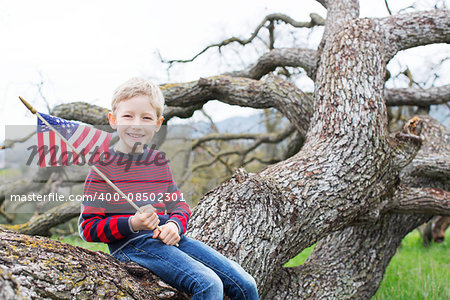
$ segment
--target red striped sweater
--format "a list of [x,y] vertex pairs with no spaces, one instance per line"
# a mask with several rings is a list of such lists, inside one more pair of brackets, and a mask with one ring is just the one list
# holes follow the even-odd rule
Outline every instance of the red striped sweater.
[[[180,230],[180,235],[185,232],[191,213],[188,205],[184,200],[173,179],[167,160],[162,152],[146,149],[143,154],[130,155],[115,151],[111,148],[102,161],[95,164],[118,188],[140,207],[151,203],[156,210],[162,225],[169,221],[175,222]],[[129,241],[147,234],[153,234],[150,230],[133,231],[130,222],[130,218],[137,211],[99,176],[96,172],[91,169],[86,179],[84,187],[84,197],[81,214],[78,223],[81,237],[88,242],[101,242],[108,243],[111,254],[125,246]]]

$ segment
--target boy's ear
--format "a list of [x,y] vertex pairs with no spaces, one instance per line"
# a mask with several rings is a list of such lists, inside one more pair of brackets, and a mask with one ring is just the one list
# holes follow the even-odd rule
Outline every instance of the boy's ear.
[[114,113],[110,112],[108,114],[109,123],[111,127],[111,128],[116,129],[117,129],[117,124],[116,115],[115,117]]
[[161,127],[162,124],[164,119],[161,115],[160,119],[157,120],[157,126],[155,132],[158,132]]

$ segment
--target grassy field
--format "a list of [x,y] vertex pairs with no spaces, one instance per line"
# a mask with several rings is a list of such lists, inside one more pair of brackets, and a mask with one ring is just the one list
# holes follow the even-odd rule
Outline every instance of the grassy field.
[[[421,239],[417,229],[406,236],[396,254],[392,259],[387,269],[382,282],[378,291],[372,299],[378,300],[391,299],[450,299],[450,230],[447,231],[445,241],[441,244],[433,244],[427,248],[423,247]],[[82,241],[79,237],[75,236],[61,240],[64,242],[83,247],[96,251],[102,251],[109,253],[106,245],[98,243],[87,243]],[[313,250],[313,246],[306,249],[286,264],[286,266],[296,266],[302,264]]]
[[422,240],[417,229],[406,236],[403,240],[400,248],[392,259],[387,269],[382,282],[378,291],[372,299],[380,300],[383,299],[434,299],[438,300],[450,299],[450,230],[447,230],[444,243],[438,244],[432,244],[429,248],[422,247]]

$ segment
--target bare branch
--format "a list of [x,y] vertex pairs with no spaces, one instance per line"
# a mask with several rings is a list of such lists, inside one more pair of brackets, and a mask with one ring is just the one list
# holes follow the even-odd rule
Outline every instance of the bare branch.
[[199,169],[210,166],[216,162],[220,159],[225,156],[236,155],[243,157],[255,149],[260,145],[264,143],[277,143],[285,139],[295,131],[295,127],[293,125],[289,125],[289,126],[280,132],[263,134],[218,134],[220,135],[215,134],[206,136],[199,139],[193,142],[192,148],[197,147],[202,143],[209,140],[220,140],[243,139],[254,139],[253,143],[241,150],[224,151],[211,155],[214,157],[211,161],[195,165],[192,169],[192,172]]
[[387,206],[388,210],[396,213],[423,214],[450,216],[450,194],[447,190],[432,188],[409,188],[404,186],[397,189],[395,197],[396,201]]
[[288,126],[288,128],[278,133],[255,134],[249,133],[241,133],[237,134],[229,133],[216,133],[205,135],[193,141],[191,145],[191,150],[197,147],[201,144],[209,141],[216,140],[227,141],[241,139],[260,140],[270,142],[274,140],[276,136],[287,134],[289,135],[294,130],[294,126]]
[[190,118],[195,112],[203,107],[204,103],[201,102],[194,105],[182,107],[178,106],[169,106],[165,107],[163,115],[164,117],[164,123],[166,124],[170,119],[174,117],[185,118]]
[[267,22],[281,21],[294,27],[299,28],[303,27],[310,28],[319,25],[325,25],[325,20],[321,17],[315,13],[310,14],[311,20],[308,22],[299,22],[284,14],[279,13],[275,13],[266,16],[263,20],[256,28],[252,34],[248,39],[241,39],[236,37],[232,37],[223,41],[219,43],[212,44],[206,47],[190,59],[186,60],[161,60],[165,63],[173,64],[174,63],[185,63],[194,61],[197,57],[204,53],[211,48],[218,47],[219,49],[222,47],[235,42],[241,44],[243,46],[252,42]]
[[70,220],[75,217],[79,216],[80,212],[80,202],[71,201],[58,206],[50,210],[43,214],[32,217],[29,221],[24,224],[16,225],[1,225],[3,228],[12,230],[29,235],[51,236],[50,229],[60,224],[62,224]]
[[211,128],[214,130],[212,131],[218,132],[217,125],[216,127],[215,123],[210,115],[206,113],[207,112],[203,109],[200,110],[203,115],[208,119],[211,125]]
[[233,173],[233,170],[230,164],[229,164],[223,160],[222,156],[220,156],[216,155],[216,153],[204,145],[200,146],[207,151],[214,159],[212,162],[213,163],[217,161],[224,165],[228,172]]
[[163,92],[168,106],[191,106],[197,104],[204,103],[209,100],[218,100],[228,104],[257,108],[266,108],[273,107],[279,110],[290,122],[296,126],[298,131],[304,135],[309,125],[309,119],[312,113],[313,100],[304,93],[292,83],[273,75],[268,76],[264,81],[250,79],[226,76],[221,76],[201,78],[199,80],[186,83],[177,83],[162,85],[161,88]]
[[410,88],[386,89],[385,92],[386,105],[391,106],[411,105],[424,106],[440,104],[446,103],[450,101],[450,85],[446,85],[438,87],[432,87],[428,89]]
[[385,46],[387,54],[385,58],[387,62],[397,53],[402,50],[424,45],[436,43],[450,43],[450,14],[449,10],[441,9],[437,9],[431,11],[410,13],[391,16],[385,18],[379,19],[380,26],[382,26],[387,38]]
[[434,179],[450,181],[450,159],[449,155],[445,156],[441,155],[430,155],[432,156],[420,157],[414,160],[408,167],[411,167],[411,171],[410,176],[422,177],[426,177]]
[[299,152],[305,141],[305,138],[298,133],[298,131],[294,133],[294,134],[287,146],[286,149],[285,153],[283,155],[283,159],[287,159]]
[[55,106],[51,112],[51,114],[68,120],[77,120],[84,123],[95,125],[105,125],[109,124],[108,117],[108,109],[95,105],[83,102],[71,102],[73,103],[62,104]]
[[[43,184],[47,182],[50,177],[55,173],[58,173],[60,177],[64,177],[65,179],[61,186],[73,186],[74,184],[83,183],[86,175],[84,170],[79,167],[73,167],[70,172],[65,172],[66,167],[54,167],[50,168],[39,168],[36,174],[31,178],[21,178],[17,180],[9,182],[3,183],[0,187],[0,205],[6,200],[8,195],[14,191],[14,194],[20,194],[24,195],[33,190],[37,190],[42,187]],[[60,171],[64,172],[65,173],[60,173]]]
[[24,137],[16,139],[5,139],[3,146],[0,146],[0,150],[3,149],[11,148],[17,143],[22,143],[26,141],[36,134],[36,131],[33,131],[28,135]]
[[387,1],[388,0],[385,0],[385,5],[390,16],[391,14],[392,16],[392,13],[389,7],[389,5]]
[[12,223],[14,219],[15,218],[4,210],[3,206],[4,205],[0,206],[0,215],[1,215],[5,218],[8,223]]
[[259,157],[254,156],[243,162],[241,167],[243,167],[249,164],[254,161],[258,161],[260,163],[264,165],[267,165],[276,163],[280,161],[280,159],[276,159],[274,158],[266,160],[262,159]]
[[303,48],[276,48],[261,56],[255,64],[244,70],[227,73],[223,75],[227,75],[237,77],[244,77],[258,79],[279,67],[300,67],[305,70],[309,77],[313,78],[317,60],[317,51]]

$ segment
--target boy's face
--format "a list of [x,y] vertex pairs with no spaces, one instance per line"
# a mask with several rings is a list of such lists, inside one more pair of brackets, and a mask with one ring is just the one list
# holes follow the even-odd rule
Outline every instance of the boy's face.
[[119,102],[116,111],[108,115],[110,124],[112,128],[117,130],[120,139],[118,143],[114,148],[117,151],[125,153],[131,153],[134,148],[135,152],[143,152],[143,145],[149,143],[153,136],[160,128],[163,119],[162,117],[158,118],[155,110],[150,103],[149,97],[144,95],[138,95],[127,100]]

